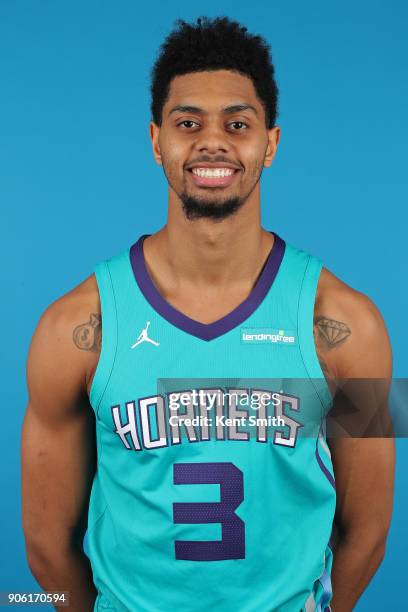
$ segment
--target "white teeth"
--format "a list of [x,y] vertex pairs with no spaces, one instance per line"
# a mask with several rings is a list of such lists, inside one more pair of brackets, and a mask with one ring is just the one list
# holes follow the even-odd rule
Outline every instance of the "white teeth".
[[203,177],[214,178],[218,178],[232,175],[234,173],[234,169],[230,168],[217,168],[213,169],[207,168],[192,168],[192,173],[198,176]]

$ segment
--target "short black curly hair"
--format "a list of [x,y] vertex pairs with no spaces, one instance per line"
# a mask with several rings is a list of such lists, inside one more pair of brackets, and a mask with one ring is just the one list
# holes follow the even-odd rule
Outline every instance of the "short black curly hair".
[[225,16],[213,18],[203,16],[197,18],[196,23],[190,24],[181,19],[176,20],[176,27],[167,37],[160,47],[158,56],[151,71],[151,119],[160,127],[162,122],[162,111],[169,94],[171,81],[175,76],[199,71],[227,69],[234,70],[252,79],[257,95],[264,107],[267,129],[274,127],[278,113],[278,87],[275,80],[275,71],[271,57],[269,44],[260,36],[247,33],[247,28]]

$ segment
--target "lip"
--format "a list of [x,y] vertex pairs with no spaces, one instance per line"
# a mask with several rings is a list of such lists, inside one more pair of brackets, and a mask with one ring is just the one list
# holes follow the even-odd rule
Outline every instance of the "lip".
[[[230,164],[204,164],[195,164],[187,168],[188,175],[190,175],[196,186],[201,187],[226,187],[230,185],[235,180],[236,176],[240,173],[240,169]],[[234,170],[233,174],[227,176],[210,178],[212,177],[201,177],[193,173],[192,169],[196,167],[205,168],[230,168]]]
[[187,170],[191,170],[190,171],[194,168],[230,168],[236,170],[240,170],[240,167],[234,164],[222,162],[212,162],[214,163],[206,162],[202,162],[200,163],[194,163],[188,166],[187,165]]

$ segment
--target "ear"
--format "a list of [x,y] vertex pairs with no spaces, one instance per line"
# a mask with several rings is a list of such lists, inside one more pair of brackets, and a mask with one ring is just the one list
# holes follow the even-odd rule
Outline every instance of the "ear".
[[264,167],[268,167],[271,165],[275,155],[280,138],[280,127],[276,126],[268,130],[268,144],[264,160]]
[[152,146],[153,154],[156,161],[160,165],[162,165],[162,160],[161,156],[159,140],[160,128],[157,124],[150,120],[149,127],[150,137]]

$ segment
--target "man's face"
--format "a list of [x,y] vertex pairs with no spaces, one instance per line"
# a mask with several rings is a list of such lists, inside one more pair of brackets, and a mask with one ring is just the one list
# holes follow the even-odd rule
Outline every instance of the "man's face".
[[192,219],[205,217],[220,220],[234,214],[245,202],[259,181],[263,167],[271,164],[279,139],[279,128],[266,129],[265,112],[250,78],[229,70],[217,70],[192,73],[175,77],[171,82],[169,96],[163,108],[161,128],[151,121],[150,127],[153,149],[157,161],[162,165],[170,187],[181,201],[187,218]]

